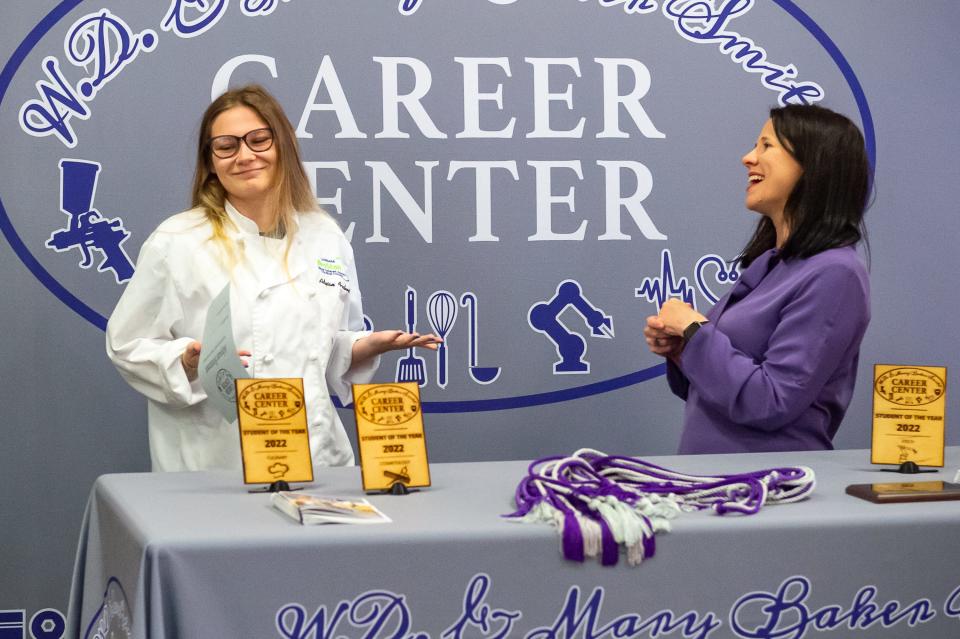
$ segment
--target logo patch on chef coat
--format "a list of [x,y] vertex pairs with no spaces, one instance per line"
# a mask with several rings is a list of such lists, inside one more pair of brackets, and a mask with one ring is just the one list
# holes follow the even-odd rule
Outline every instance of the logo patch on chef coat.
[[339,259],[335,258],[324,258],[322,257],[317,259],[316,264],[318,269],[323,275],[336,277],[341,279],[344,281],[350,281],[346,269]]
[[346,285],[350,280],[345,267],[338,258],[325,258],[321,257],[316,260],[317,267],[320,273],[319,283],[329,287],[337,286],[348,293],[351,289]]

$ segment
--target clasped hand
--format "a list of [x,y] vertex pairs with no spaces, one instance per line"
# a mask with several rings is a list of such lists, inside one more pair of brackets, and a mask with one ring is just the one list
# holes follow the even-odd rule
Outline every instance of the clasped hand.
[[692,322],[705,321],[706,317],[695,310],[690,305],[675,298],[670,298],[662,304],[659,315],[649,316],[646,320],[646,326],[643,331],[646,343],[652,353],[668,358],[676,362],[683,349],[683,332]]

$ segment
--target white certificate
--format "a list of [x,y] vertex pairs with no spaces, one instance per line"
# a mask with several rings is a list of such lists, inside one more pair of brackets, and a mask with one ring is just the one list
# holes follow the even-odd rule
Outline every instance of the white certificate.
[[202,386],[207,394],[208,400],[230,422],[237,420],[235,379],[249,377],[238,355],[233,336],[230,306],[230,287],[229,282],[210,304],[204,326],[198,370]]

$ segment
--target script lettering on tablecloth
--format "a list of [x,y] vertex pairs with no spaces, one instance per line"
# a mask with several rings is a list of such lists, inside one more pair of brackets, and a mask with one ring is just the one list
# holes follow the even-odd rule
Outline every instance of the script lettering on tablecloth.
[[[775,593],[761,592],[750,593],[740,598],[732,608],[730,616],[731,627],[738,636],[747,639],[770,639],[782,637],[803,637],[808,629],[826,630],[843,627],[853,630],[863,630],[879,625],[886,629],[904,621],[911,627],[927,622],[937,616],[929,599],[921,598],[906,606],[894,599],[880,606],[874,600],[878,592],[875,586],[864,586],[856,593],[849,608],[838,605],[828,605],[818,609],[811,609],[805,604],[811,589],[809,580],[801,576],[794,576],[784,581]],[[752,628],[744,626],[740,620],[742,614],[751,619],[761,618],[762,624]]]
[[[733,636],[743,639],[798,639],[817,633],[842,628],[864,634],[877,627],[890,628],[898,625],[919,626],[937,618],[937,611],[929,598],[921,597],[906,605],[895,599],[877,603],[878,588],[870,585],[860,587],[848,605],[826,605],[819,608],[810,608],[811,582],[807,577],[796,575],[786,579],[773,591],[753,591],[739,597],[729,610],[729,629]],[[605,620],[602,615],[606,593],[604,587],[596,587],[585,597],[579,586],[571,586],[554,621],[527,632],[522,639],[634,639],[672,636],[687,639],[710,639],[717,629],[724,627],[723,618],[711,611],[703,612],[692,610],[682,613],[667,609],[646,615],[631,611]],[[364,639],[432,639],[428,633],[412,631],[413,614],[405,596],[385,590],[371,590],[352,600],[344,600],[329,610],[321,604],[311,616],[301,604],[291,603],[280,608],[275,617],[276,627],[283,639],[338,639],[345,637]],[[471,578],[465,590],[459,617],[440,634],[440,639],[506,639],[516,635],[517,622],[524,616],[522,611],[496,608],[486,602],[492,591],[492,579],[488,574],[478,573]],[[945,598],[942,610],[945,617],[960,618],[960,585]]]
[[522,617],[521,611],[510,611],[492,608],[485,602],[485,598],[490,588],[491,580],[489,576],[481,573],[474,576],[466,590],[463,601],[463,611],[459,619],[442,633],[442,639],[462,639],[467,636],[468,630],[474,631],[478,628],[482,631],[484,637],[491,639],[504,639],[508,637],[515,621]]
[[287,604],[278,611],[275,618],[277,631],[287,639],[335,639],[340,636],[337,628],[343,623],[363,632],[361,634],[349,633],[345,636],[367,639],[389,638],[394,639],[429,639],[429,635],[422,633],[408,633],[411,626],[411,614],[404,596],[384,590],[371,590],[350,601],[340,601],[328,615],[326,606],[319,606],[312,616],[308,616],[306,609],[298,604]]
[[574,586],[569,589],[564,606],[551,626],[538,628],[526,635],[526,639],[562,639],[578,636],[588,639],[613,639],[625,637],[638,637],[642,632],[654,637],[680,630],[682,636],[688,639],[707,639],[712,631],[721,626],[722,622],[711,612],[704,615],[692,611],[679,615],[669,610],[662,610],[645,618],[635,613],[628,613],[617,617],[605,625],[599,620],[604,598],[604,589],[598,586],[580,605],[580,587]]

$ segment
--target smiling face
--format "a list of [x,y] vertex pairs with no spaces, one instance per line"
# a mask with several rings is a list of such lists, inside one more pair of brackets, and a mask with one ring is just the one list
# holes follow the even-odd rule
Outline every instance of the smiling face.
[[790,152],[777,138],[772,121],[768,119],[762,129],[755,146],[741,159],[748,172],[748,183],[745,202],[747,208],[770,218],[779,231],[784,219],[784,209],[789,197],[803,172],[802,168]]
[[[228,158],[219,158],[210,151],[209,156],[212,168],[226,192],[228,198],[244,215],[256,219],[263,214],[266,197],[275,186],[278,160],[276,143],[265,151],[257,152],[251,150],[245,142],[240,142],[238,153]],[[268,128],[268,124],[252,109],[246,106],[235,106],[223,112],[215,118],[211,124],[209,138],[225,135],[231,135],[241,137],[254,130]]]

